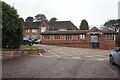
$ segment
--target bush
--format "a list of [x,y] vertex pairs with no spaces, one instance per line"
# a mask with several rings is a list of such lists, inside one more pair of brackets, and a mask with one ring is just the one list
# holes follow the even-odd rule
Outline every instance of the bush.
[[13,8],[15,7],[12,7],[4,2],[2,2],[2,20],[3,18],[2,23],[2,27],[3,25],[2,30],[2,48],[19,48],[22,41],[22,25],[20,21],[19,16],[17,13],[17,11]]

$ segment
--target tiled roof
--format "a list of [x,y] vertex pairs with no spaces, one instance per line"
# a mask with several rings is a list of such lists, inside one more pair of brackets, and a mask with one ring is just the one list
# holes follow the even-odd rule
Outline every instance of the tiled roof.
[[[67,31],[48,31],[40,33],[40,34],[44,35],[48,35],[51,34],[49,35],[61,34],[61,35],[66,34],[74,34],[72,35],[79,34],[85,34],[90,32],[90,30],[69,30]],[[117,34],[117,32],[111,31],[99,31],[102,32],[105,34]]]
[[112,30],[102,30],[102,32],[107,34],[111,33],[112,35],[112,33],[116,34],[118,33]]
[[117,34],[115,33],[118,33],[112,30],[100,30],[96,27],[94,27],[88,32],[102,32],[106,34],[111,33]]
[[78,30],[78,28],[70,21],[58,21],[56,22],[50,22],[48,23],[49,27],[49,30],[56,30],[61,29],[74,30]]
[[69,30],[67,31],[48,31],[40,33],[41,34],[45,35],[48,34],[74,34],[72,35],[77,34],[81,34],[81,33],[85,34],[90,30]]
[[26,22],[23,24],[24,28],[39,28],[39,25],[42,23],[40,22],[27,22],[26,24]]

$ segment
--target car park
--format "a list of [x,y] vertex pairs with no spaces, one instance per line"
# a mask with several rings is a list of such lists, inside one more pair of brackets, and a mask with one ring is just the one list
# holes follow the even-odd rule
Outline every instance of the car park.
[[116,47],[109,55],[109,60],[112,64],[116,64],[120,66],[120,47]]

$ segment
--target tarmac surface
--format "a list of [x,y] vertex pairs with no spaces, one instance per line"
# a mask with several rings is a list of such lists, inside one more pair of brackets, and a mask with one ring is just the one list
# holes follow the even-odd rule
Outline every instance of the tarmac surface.
[[65,47],[46,45],[39,45],[39,46],[44,48],[47,51],[42,54],[44,55],[29,55],[25,56],[2,61],[2,77],[5,78],[118,78],[118,71],[119,67],[115,65],[112,65],[109,61],[108,56],[110,52],[110,50],[89,49],[81,48],[75,48]]

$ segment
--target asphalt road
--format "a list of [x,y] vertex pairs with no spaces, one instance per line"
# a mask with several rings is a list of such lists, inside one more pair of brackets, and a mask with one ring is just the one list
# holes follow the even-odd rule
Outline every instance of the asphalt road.
[[112,65],[109,63],[108,56],[110,51],[108,50],[89,49],[77,48],[71,48],[55,46],[41,45],[40,46],[44,48],[45,48],[46,52],[41,56],[42,55],[29,55],[22,57],[12,59],[3,61],[2,64],[2,77],[5,78],[118,78],[118,66],[114,65]]

